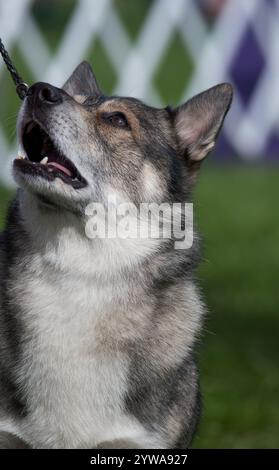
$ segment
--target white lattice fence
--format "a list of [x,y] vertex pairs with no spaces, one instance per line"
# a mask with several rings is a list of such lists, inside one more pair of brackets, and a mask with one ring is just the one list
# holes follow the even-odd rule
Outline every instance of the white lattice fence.
[[[244,158],[259,158],[263,156],[270,140],[274,143],[279,132],[279,34],[279,0],[227,0],[216,21],[210,30],[197,0],[154,0],[149,8],[136,40],[132,42],[113,0],[78,0],[65,28],[57,50],[53,55],[32,13],[32,2],[28,0],[0,0],[0,28],[1,36],[9,49],[16,44],[23,58],[35,79],[47,81],[60,86],[79,61],[83,59],[96,39],[100,42],[117,75],[116,93],[136,96],[156,105],[164,105],[159,89],[155,86],[153,78],[158,69],[175,32],[178,32],[193,65],[193,72],[185,87],[181,97],[181,101],[202,90],[224,80],[235,81],[235,98],[231,114],[225,125],[225,134],[227,145],[232,145],[233,151]],[[240,68],[245,66],[245,60],[249,62],[249,47],[243,57],[246,42],[252,41],[257,49],[259,70],[255,70],[255,82],[250,100],[244,99],[238,77]],[[0,125],[0,146],[1,180],[11,185],[10,172],[10,161],[14,156],[15,148],[9,144],[3,129]],[[172,73],[177,76],[181,73],[179,67]],[[1,64],[0,74],[5,69]]]

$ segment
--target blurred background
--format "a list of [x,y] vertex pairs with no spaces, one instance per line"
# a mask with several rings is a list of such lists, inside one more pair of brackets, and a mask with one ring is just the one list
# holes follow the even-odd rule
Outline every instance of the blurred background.
[[[279,247],[279,69],[279,0],[38,0],[0,0],[0,34],[20,73],[29,84],[35,81],[48,81],[60,87],[81,59],[89,59],[105,93],[115,93],[138,97],[156,106],[176,105],[194,94],[223,81],[229,81],[234,85],[235,97],[216,150],[203,167],[195,196],[196,215],[204,240],[204,261],[198,274],[209,309],[200,346],[204,407],[203,418],[194,447],[229,448],[245,447],[262,448],[279,447]],[[14,190],[10,172],[11,162],[17,151],[15,136],[16,115],[20,104],[10,77],[0,60],[0,220],[3,227],[6,208]]]

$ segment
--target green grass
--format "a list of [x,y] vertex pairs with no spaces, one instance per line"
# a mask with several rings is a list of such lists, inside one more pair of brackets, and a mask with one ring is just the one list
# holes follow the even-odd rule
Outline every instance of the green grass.
[[[279,169],[233,168],[207,168],[202,169],[195,197],[195,207],[199,224],[204,240],[204,261],[199,271],[199,276],[209,311],[201,344],[201,378],[204,401],[203,418],[194,447],[223,448],[237,448],[242,447],[265,448],[279,446],[279,293],[278,282],[279,260],[279,212],[277,208],[279,197]],[[1,190],[0,195],[3,212],[6,206],[8,192]]]
[[201,349],[202,387],[204,399],[204,414],[201,426],[195,443],[195,447],[227,447],[231,448],[248,447],[279,447],[279,308],[278,272],[279,268],[279,214],[277,208],[279,196],[279,169],[240,169],[228,168],[226,169],[210,169],[201,174],[196,194],[196,207],[200,227],[204,236],[204,262],[199,273],[209,311]]

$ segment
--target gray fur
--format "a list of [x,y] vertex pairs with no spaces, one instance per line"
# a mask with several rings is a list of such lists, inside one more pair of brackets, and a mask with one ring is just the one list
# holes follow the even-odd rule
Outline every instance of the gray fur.
[[[231,89],[223,85],[198,98],[198,106],[211,110],[204,115],[203,128],[195,126],[202,117],[185,114],[185,122],[196,130],[183,133],[181,113],[186,110],[157,110],[131,98],[103,97],[93,78],[90,97],[88,93],[88,67],[83,65],[78,72],[78,81],[72,78],[63,90],[55,89],[61,98],[55,105],[39,101],[38,88],[46,85],[36,85],[25,102],[19,116],[19,139],[25,124],[33,117],[48,132],[56,146],[70,158],[87,181],[87,186],[77,190],[65,184],[57,177],[52,183],[30,173],[23,173],[17,163],[14,167],[14,176],[21,188],[11,206],[0,245],[0,448],[65,448],[115,448],[119,447],[154,448],[189,447],[200,416],[199,377],[195,354],[196,340],[200,333],[204,309],[194,276],[199,257],[198,238],[195,234],[193,247],[188,250],[175,250],[173,240],[90,240],[85,235],[85,206],[92,201],[105,202],[108,191],[135,202],[190,202],[195,175],[200,162],[197,156],[197,141],[201,140],[205,127],[214,142],[231,100]],[[103,114],[119,109],[128,116],[129,128],[116,129],[102,121]],[[194,134],[195,142],[188,141]]]

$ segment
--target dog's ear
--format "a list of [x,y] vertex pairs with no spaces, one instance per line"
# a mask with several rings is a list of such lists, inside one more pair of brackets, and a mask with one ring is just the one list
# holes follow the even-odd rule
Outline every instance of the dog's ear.
[[72,74],[63,86],[62,89],[67,92],[71,96],[77,95],[92,96],[99,96],[103,94],[100,89],[95,76],[91,67],[89,63],[84,61],[78,65]]
[[216,86],[194,97],[181,106],[172,111],[173,115],[173,120],[180,148],[187,158],[189,163],[201,162],[213,148],[227,112],[231,104],[233,94],[233,90],[230,84],[225,83]]

